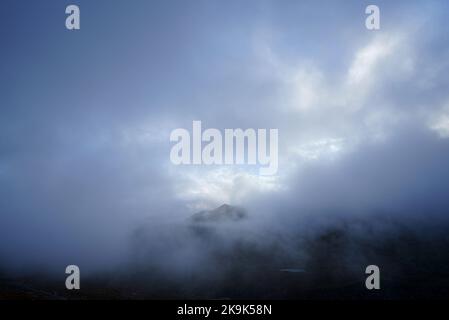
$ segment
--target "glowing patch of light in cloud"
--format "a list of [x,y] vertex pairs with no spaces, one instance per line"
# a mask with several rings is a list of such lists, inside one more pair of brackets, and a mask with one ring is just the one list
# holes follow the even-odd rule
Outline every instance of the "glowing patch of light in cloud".
[[274,192],[281,189],[281,185],[277,176],[261,176],[242,170],[236,168],[222,167],[223,168],[203,169],[196,169],[191,170],[187,173],[179,173],[175,188],[175,192],[179,198],[188,201],[189,205],[193,210],[208,209],[224,203],[235,204],[239,204],[247,198],[256,193]]

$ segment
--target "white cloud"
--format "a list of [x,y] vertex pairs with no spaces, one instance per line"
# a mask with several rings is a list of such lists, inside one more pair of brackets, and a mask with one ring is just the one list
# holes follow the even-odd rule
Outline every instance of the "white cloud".
[[344,139],[338,138],[331,138],[327,139],[322,139],[301,145],[292,147],[290,151],[296,154],[302,159],[307,160],[317,160],[323,157],[330,158],[334,158],[340,154],[344,146]]
[[182,170],[176,170],[174,173],[177,178],[175,182],[175,194],[181,199],[187,201],[193,210],[208,209],[215,207],[224,203],[239,204],[248,197],[257,193],[273,192],[282,189],[277,176],[262,176],[234,167],[208,168],[191,168],[183,166]]
[[399,41],[397,37],[384,37],[386,36],[376,38],[367,45],[359,50],[356,54],[353,62],[348,71],[348,83],[350,86],[359,84],[363,82],[369,82],[374,80],[373,75],[376,69],[382,61],[392,55]]
[[428,125],[429,129],[433,130],[434,131],[442,138],[449,138],[449,103],[446,104],[446,105],[437,112],[431,116]]
[[281,116],[287,125],[283,128],[279,128],[283,146],[280,150],[280,170],[285,176],[289,175],[306,161],[334,160],[356,150],[358,146],[372,142],[383,143],[406,118],[416,116],[415,111],[404,105],[397,105],[397,101],[390,100],[388,93],[390,83],[399,84],[406,83],[413,77],[415,70],[415,52],[411,42],[412,38],[405,32],[392,32],[373,36],[371,40],[354,52],[352,61],[348,63],[346,70],[338,74],[332,74],[312,61],[300,58],[296,61],[287,61],[280,56],[274,47],[267,41],[260,40],[258,54],[261,59],[265,58],[264,65],[268,70],[264,76],[271,74],[280,84],[282,94],[279,98],[279,105],[274,106],[277,113],[283,105]]
[[[352,61],[348,63],[346,70],[338,75],[331,74],[309,60],[288,61],[281,57],[269,41],[259,38],[255,49],[256,58],[262,67],[258,76],[278,85],[278,95],[272,105],[272,112],[280,124],[279,177],[260,177],[247,171],[238,171],[228,168],[185,173],[177,183],[177,195],[197,207],[208,207],[226,202],[238,203],[257,193],[289,188],[286,181],[306,162],[317,161],[333,161],[342,158],[367,143],[383,143],[404,123],[412,119],[425,122],[430,111],[426,108],[424,117],[415,109],[403,104],[408,99],[401,99],[389,93],[390,85],[398,85],[409,90],[413,89],[417,58],[411,35],[404,33],[389,33],[377,36],[354,52]],[[449,137],[449,112],[436,115],[429,126],[443,137]]]

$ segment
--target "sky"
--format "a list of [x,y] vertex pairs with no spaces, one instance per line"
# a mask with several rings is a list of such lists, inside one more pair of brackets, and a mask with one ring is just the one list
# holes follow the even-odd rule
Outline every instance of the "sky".
[[[247,207],[252,214],[284,221],[304,212],[318,214],[335,211],[362,215],[382,211],[405,219],[416,213],[446,216],[449,202],[446,196],[449,184],[449,34],[446,21],[449,8],[447,1],[376,1],[381,13],[381,30],[373,31],[365,29],[365,1],[120,1],[38,1],[8,0],[1,3],[0,18],[0,268],[12,267],[18,270],[32,266],[66,265],[69,259],[90,261],[93,266],[107,264],[127,248],[126,238],[130,230],[141,223],[182,219],[201,209],[210,209],[225,203]],[[191,129],[193,120],[201,120],[204,128],[275,128],[279,130],[279,168],[276,176],[259,176],[257,170],[243,166],[174,166],[170,161],[170,132],[177,128]],[[77,3],[81,12],[81,30],[70,31],[65,28],[65,6]]]

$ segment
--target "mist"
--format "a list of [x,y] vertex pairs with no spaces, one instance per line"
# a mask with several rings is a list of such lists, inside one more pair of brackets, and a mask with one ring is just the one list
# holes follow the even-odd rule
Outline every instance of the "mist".
[[[381,298],[438,297],[447,293],[449,275],[447,250],[449,170],[449,94],[449,51],[445,1],[418,1],[378,2],[382,10],[382,28],[374,33],[364,28],[364,3],[326,1],[320,6],[312,1],[229,1],[222,3],[206,1],[165,3],[138,1],[131,3],[100,1],[81,3],[82,28],[74,33],[64,29],[64,6],[47,0],[31,4],[24,1],[6,1],[0,13],[1,50],[0,59],[0,282],[12,286],[23,282],[44,292],[55,291],[49,298],[289,298],[364,297],[365,266],[379,265],[386,282]],[[277,175],[259,176],[256,166],[176,165],[170,162],[170,131],[187,127],[200,120],[205,128],[278,129],[279,137]],[[247,214],[242,220],[199,223],[191,219],[200,210],[212,210],[224,204],[244,209]],[[86,291],[78,296],[64,292],[65,266],[79,265]]]

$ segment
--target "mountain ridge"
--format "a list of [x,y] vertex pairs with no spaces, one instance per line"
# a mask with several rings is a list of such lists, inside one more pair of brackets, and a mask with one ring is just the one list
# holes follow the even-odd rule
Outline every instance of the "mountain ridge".
[[225,203],[218,207],[214,209],[210,210],[203,210],[194,214],[193,214],[191,218],[193,222],[215,222],[234,221],[239,221],[246,218],[247,214],[246,210],[242,208],[237,206],[233,206]]

